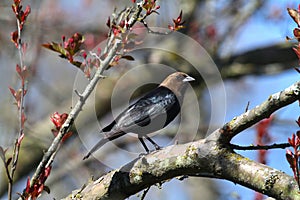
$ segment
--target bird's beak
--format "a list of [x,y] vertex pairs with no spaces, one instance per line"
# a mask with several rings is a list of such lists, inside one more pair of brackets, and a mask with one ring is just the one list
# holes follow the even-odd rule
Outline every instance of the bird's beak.
[[188,76],[182,80],[184,81],[182,82],[188,82],[196,80],[193,78],[194,77]]

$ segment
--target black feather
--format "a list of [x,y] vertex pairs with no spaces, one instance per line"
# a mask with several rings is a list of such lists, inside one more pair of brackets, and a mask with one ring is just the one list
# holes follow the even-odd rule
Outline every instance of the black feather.
[[130,106],[119,115],[113,122],[103,129],[103,132],[114,131],[135,132],[139,134],[146,134],[160,129],[164,127],[170,123],[178,114],[180,110],[180,105],[179,101],[174,93],[169,89],[165,87],[161,86],[146,95]]

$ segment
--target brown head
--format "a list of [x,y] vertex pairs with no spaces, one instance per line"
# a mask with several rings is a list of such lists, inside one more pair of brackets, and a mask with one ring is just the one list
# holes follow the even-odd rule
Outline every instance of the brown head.
[[181,72],[175,72],[168,76],[160,85],[166,87],[176,94],[177,97],[182,97],[188,85],[188,82],[195,80],[195,79],[185,73]]

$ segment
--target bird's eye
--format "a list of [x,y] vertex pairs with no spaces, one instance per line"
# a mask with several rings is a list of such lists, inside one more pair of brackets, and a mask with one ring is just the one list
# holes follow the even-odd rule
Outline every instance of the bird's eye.
[[189,77],[185,74],[181,74],[183,75],[177,78],[182,80],[186,78],[187,77]]

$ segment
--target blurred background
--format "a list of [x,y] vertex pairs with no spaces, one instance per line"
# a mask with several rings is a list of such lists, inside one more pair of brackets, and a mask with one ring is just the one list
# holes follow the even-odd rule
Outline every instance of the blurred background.
[[[74,134],[62,146],[54,162],[51,174],[46,184],[51,190],[50,194],[43,193],[41,199],[59,199],[79,188],[92,176],[98,177],[112,169],[118,168],[136,158],[143,150],[136,138],[126,137],[106,146],[95,154],[95,157],[83,162],[82,157],[100,137],[96,130],[112,121],[112,109],[117,113],[129,104],[120,97],[126,96],[131,100],[154,88],[172,70],[183,71],[196,78],[186,97],[185,112],[161,133],[154,136],[156,142],[162,146],[170,145],[176,142],[185,143],[202,138],[212,130],[220,127],[223,123],[244,112],[248,104],[250,109],[261,103],[271,95],[289,86],[299,79],[299,75],[293,68],[298,66],[298,59],[292,49],[296,41],[286,41],[286,36],[292,37],[292,32],[296,25],[288,14],[286,8],[298,9],[298,2],[292,0],[266,1],[260,0],[247,1],[241,0],[165,0],[156,2],[160,6],[159,15],[153,14],[146,20],[149,26],[167,28],[183,9],[184,27],[179,38],[187,37],[203,49],[191,48],[190,44],[172,37],[156,40],[161,45],[157,48],[141,48],[130,53],[136,61],[122,61],[105,73],[108,77],[102,80],[78,119],[73,130]],[[86,39],[85,45],[88,50],[96,49],[99,43],[104,44],[108,29],[105,24],[115,7],[119,10],[132,4],[130,0],[104,0],[100,1],[92,0],[29,0],[23,2],[24,7],[29,4],[32,10],[25,27],[23,41],[29,44],[25,59],[26,65],[30,67],[31,75],[28,79],[28,92],[25,98],[25,106],[27,118],[25,136],[22,146],[15,182],[14,193],[21,192],[25,185],[27,177],[32,175],[45,150],[49,147],[54,137],[51,132],[53,126],[49,117],[55,112],[68,113],[76,100],[74,89],[82,91],[87,81],[79,70],[53,52],[43,48],[41,44],[53,41],[61,42],[62,34],[69,38],[74,32],[82,33]],[[12,1],[5,0],[0,2],[0,103],[0,146],[7,148],[10,155],[18,130],[17,110],[8,87],[18,88],[20,83],[15,71],[15,66],[19,60],[17,51],[9,36],[16,28],[16,20],[11,8]],[[195,199],[246,200],[255,199],[255,193],[251,190],[227,181],[195,177],[190,177],[182,181],[173,179],[159,187],[152,186],[145,199]],[[299,106],[295,103],[277,111],[268,131],[270,135],[269,143],[284,143],[297,129],[295,121],[299,115]],[[292,171],[285,159],[285,149],[267,151],[266,161],[268,165],[292,175]],[[236,136],[232,143],[240,145],[256,144],[256,126]],[[0,163],[0,199],[6,199],[7,183],[4,167]],[[257,160],[258,151],[241,151],[242,155]],[[110,103],[117,83],[120,99]],[[131,71],[137,66],[151,66],[138,72]],[[216,76],[209,77],[202,74],[210,74],[210,69],[217,69]],[[177,134],[179,121],[183,121],[182,134]],[[142,25],[138,24],[141,34],[146,35]],[[160,74],[160,66],[170,69]],[[139,196],[132,196],[128,199],[139,199]],[[120,79],[127,74],[126,79]]]

